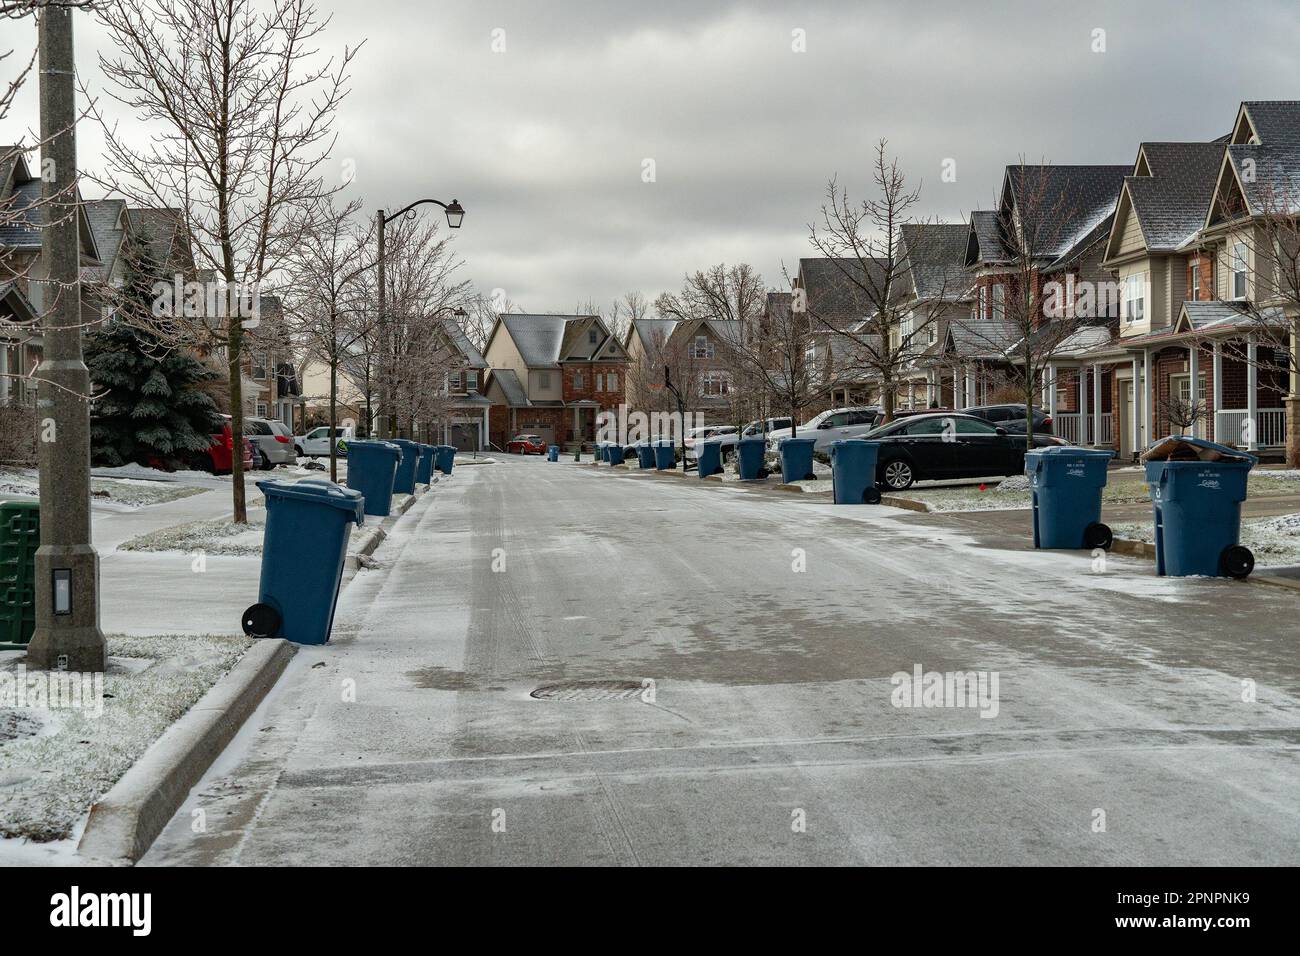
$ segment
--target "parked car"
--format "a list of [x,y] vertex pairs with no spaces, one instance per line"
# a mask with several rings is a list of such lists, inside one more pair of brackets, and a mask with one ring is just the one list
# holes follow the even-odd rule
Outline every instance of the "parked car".
[[507,443],[506,452],[524,455],[530,454],[545,455],[547,448],[546,441],[540,436],[535,434],[520,434]]
[[[328,457],[330,447],[329,426],[321,426],[308,431],[305,435],[296,437],[294,441],[296,454],[301,457]],[[341,443],[338,454],[346,456],[346,442],[352,440],[355,436],[355,429],[349,425],[334,428],[335,436],[335,441]]]
[[[877,482],[884,490],[901,491],[922,480],[975,478],[1023,474],[1026,436],[1010,434],[1006,429],[973,415],[951,412],[937,412],[898,419],[873,431],[865,437],[880,442],[877,465]],[[1037,433],[1033,438],[1033,447],[1066,444],[1061,438]]]
[[[971,414],[1005,428],[1008,432],[1025,434],[1025,404],[1008,403],[995,405],[974,406],[961,410],[965,414]],[[1050,415],[1036,406],[1033,410],[1033,429],[1036,434],[1051,434],[1053,421]]]
[[831,443],[837,440],[863,437],[879,425],[883,416],[882,409],[874,406],[863,406],[830,409],[815,416],[806,423],[793,429],[789,427],[768,432],[768,448],[774,450],[793,433],[798,437],[811,437],[815,439],[814,450],[829,453]]
[[264,470],[270,470],[281,464],[295,464],[297,459],[294,438],[288,428],[280,421],[251,416],[244,419],[244,432],[260,454],[261,461],[256,464]]
[[712,425],[692,429],[687,432],[684,439],[685,453],[688,459],[695,459],[698,453],[695,447],[698,442],[706,439],[722,441],[729,438],[728,446],[734,446],[738,430],[735,425]]
[[[187,464],[190,468],[215,474],[229,474],[232,470],[234,442],[230,416],[221,414],[222,428],[210,435],[211,443],[207,449],[188,456]],[[244,469],[251,470],[254,462],[253,444],[246,438],[241,440]]]

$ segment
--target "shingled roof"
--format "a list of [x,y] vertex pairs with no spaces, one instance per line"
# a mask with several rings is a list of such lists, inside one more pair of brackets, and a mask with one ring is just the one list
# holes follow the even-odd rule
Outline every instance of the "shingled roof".
[[1300,206],[1300,101],[1245,101],[1241,105],[1232,143],[1227,146],[1227,157],[1234,167],[1252,213],[1270,212],[1295,212]]
[[1006,218],[1012,209],[1035,258],[1056,260],[1066,256],[1081,245],[1089,243],[1107,227],[1125,178],[1132,171],[1129,165],[1020,165],[1007,166],[1004,182],[1001,217]]
[[900,255],[904,262],[905,273],[911,282],[914,294],[921,299],[962,299],[970,283],[964,269],[966,249],[970,231],[968,224],[924,223],[903,224],[900,230],[901,248]]
[[875,313],[875,307],[866,291],[872,282],[881,283],[883,275],[883,266],[879,259],[868,259],[865,266],[862,259],[855,258],[808,258],[800,260],[800,282],[806,294],[808,312],[819,323],[844,328]]
[[1149,175],[1133,175],[1126,177],[1125,184],[1132,207],[1149,251],[1167,252],[1175,250],[1203,226],[1212,198],[1225,147],[1221,142],[1203,143],[1145,143],[1141,146],[1139,166],[1144,166]]

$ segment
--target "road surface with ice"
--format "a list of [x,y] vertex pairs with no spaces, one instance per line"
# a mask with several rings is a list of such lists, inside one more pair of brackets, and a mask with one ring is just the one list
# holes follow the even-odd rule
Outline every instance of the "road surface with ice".
[[[147,864],[845,864],[1293,864],[1300,856],[1300,682],[1296,645],[1297,593],[1256,584],[1155,578],[1150,562],[1111,556],[1101,574],[1086,553],[1030,553],[1018,537],[980,537],[948,519],[883,508],[833,506],[810,498],[662,476],[600,472],[589,466],[507,458],[496,464],[459,468],[412,509],[341,598],[332,645],[305,649],[144,859]],[[894,673],[984,671],[998,678],[996,717],[961,707],[895,707]],[[654,683],[597,701],[602,689],[579,683],[559,700],[530,696],[539,686],[582,681]]]

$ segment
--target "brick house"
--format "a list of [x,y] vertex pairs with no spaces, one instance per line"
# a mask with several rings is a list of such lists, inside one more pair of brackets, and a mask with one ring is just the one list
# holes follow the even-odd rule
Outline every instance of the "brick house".
[[596,416],[603,410],[616,410],[625,400],[628,357],[626,348],[618,341],[599,316],[554,314],[499,314],[483,351],[488,367],[485,395],[490,402],[489,437],[492,445],[501,448],[516,434],[531,433],[558,444],[590,443],[596,439]]
[[664,367],[671,368],[674,384],[689,396],[688,410],[710,424],[732,422],[737,396],[733,370],[726,360],[726,346],[738,333],[739,320],[714,320],[698,318],[690,320],[654,319],[643,318],[632,321],[623,342],[628,358],[626,400],[632,409],[644,411],[675,411],[675,403],[665,391],[650,386],[662,384]]

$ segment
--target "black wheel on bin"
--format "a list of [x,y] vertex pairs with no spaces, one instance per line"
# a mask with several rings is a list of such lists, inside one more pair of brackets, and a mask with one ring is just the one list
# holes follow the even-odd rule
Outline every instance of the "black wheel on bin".
[[1221,571],[1227,576],[1237,579],[1245,579],[1253,571],[1255,560],[1252,552],[1246,547],[1239,545],[1231,545],[1224,549],[1221,554],[1219,563]]
[[813,473],[809,472],[804,478],[803,480],[816,480],[817,476]]
[[865,489],[863,495],[864,502],[868,504],[879,504],[882,499],[881,493],[877,487],[872,486]]
[[757,477],[760,479],[764,479],[768,478],[770,473],[766,468],[760,467],[757,473]]
[[1100,548],[1107,551],[1111,549],[1113,542],[1113,533],[1108,525],[1098,522],[1089,524],[1084,530],[1083,538],[1085,547],[1090,550]]
[[281,616],[276,609],[266,604],[259,603],[253,605],[245,611],[242,617],[242,626],[246,635],[255,638],[266,638],[273,637],[280,632]]

